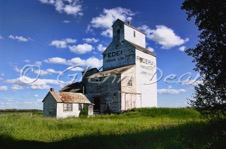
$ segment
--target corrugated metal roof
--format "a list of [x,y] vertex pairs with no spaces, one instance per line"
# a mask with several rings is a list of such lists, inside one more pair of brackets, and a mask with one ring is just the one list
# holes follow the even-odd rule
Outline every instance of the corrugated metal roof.
[[91,103],[86,97],[86,96],[81,93],[77,93],[65,92],[50,92],[57,102],[72,103],[82,103],[91,104]]
[[105,77],[113,75],[118,75],[127,70],[133,67],[134,66],[136,65],[128,65],[130,66],[126,66],[113,69],[105,71],[100,72],[92,75],[86,78],[94,78]]

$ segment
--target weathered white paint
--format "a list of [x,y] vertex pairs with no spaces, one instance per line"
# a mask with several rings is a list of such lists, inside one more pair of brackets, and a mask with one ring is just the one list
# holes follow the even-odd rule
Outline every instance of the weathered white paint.
[[141,107],[157,107],[157,86],[156,77],[157,79],[155,72],[156,74],[156,57],[142,52],[138,50],[136,50],[136,88],[138,93],[141,93],[142,102]]
[[[86,94],[88,98],[91,102],[95,104],[95,99],[100,99],[100,108],[99,106],[100,113],[106,111],[110,107],[111,112],[121,112],[130,109],[134,108],[147,107],[157,107],[157,94],[156,69],[156,57],[144,48],[146,48],[145,35],[141,32],[133,27],[119,20],[117,20],[113,25],[113,38],[111,43],[103,53],[103,73],[110,74],[110,75],[101,76],[95,75],[93,79],[99,80],[95,83],[86,81]],[[124,67],[122,66],[127,66],[126,69],[119,73],[116,72]],[[129,85],[130,79],[132,84],[133,85]]]
[[78,117],[80,112],[78,103],[73,103],[73,107],[72,111],[63,111],[63,104],[65,103],[57,103],[57,118],[61,118],[74,117]]
[[131,42],[136,44],[144,48],[146,47],[145,34],[142,33],[136,29],[133,29],[135,28],[129,26],[125,24],[124,27],[124,39]]

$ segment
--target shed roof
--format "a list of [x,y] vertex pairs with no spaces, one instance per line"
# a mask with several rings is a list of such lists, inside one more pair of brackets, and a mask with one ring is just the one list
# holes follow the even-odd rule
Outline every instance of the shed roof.
[[49,92],[54,98],[57,102],[70,103],[82,103],[91,104],[91,103],[86,97],[86,96],[81,93],[64,92],[63,92]]
[[129,69],[133,67],[135,65],[128,65],[130,66],[126,66],[113,69],[100,72],[92,75],[86,78],[94,78],[105,77],[113,75],[118,75]]

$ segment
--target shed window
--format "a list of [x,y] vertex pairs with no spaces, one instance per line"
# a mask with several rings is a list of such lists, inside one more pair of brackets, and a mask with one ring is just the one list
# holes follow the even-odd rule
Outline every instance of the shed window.
[[63,106],[63,111],[73,111],[73,104],[71,103],[64,103]]
[[79,103],[81,104],[78,104],[78,110],[80,110],[80,112],[83,108],[83,104]]

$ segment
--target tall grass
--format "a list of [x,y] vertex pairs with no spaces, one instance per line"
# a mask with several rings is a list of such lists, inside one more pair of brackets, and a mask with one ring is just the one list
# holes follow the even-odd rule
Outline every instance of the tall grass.
[[[225,137],[226,131],[222,128],[213,131],[211,125],[201,118],[198,112],[192,109],[184,108],[177,109],[167,108],[144,108],[142,109],[134,109],[119,115],[111,114],[113,115],[100,115],[89,118],[70,118],[64,119],[46,118],[42,116],[40,112],[14,113],[0,114],[0,147],[13,148],[38,147],[47,148],[51,147],[58,148],[74,147],[79,148],[106,148],[104,147],[113,148],[160,148],[186,148],[216,146],[214,142],[220,141],[221,139]],[[217,139],[213,136],[219,136],[219,134],[223,136]]]

